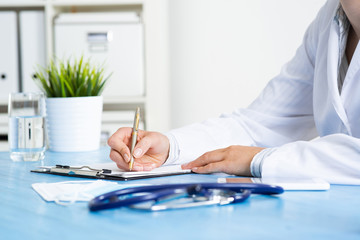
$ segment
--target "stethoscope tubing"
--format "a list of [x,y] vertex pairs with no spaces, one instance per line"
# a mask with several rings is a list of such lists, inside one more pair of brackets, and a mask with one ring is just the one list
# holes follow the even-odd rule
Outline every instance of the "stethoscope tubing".
[[[173,194],[184,193],[186,192],[188,188],[196,185],[201,186],[201,188],[205,190],[212,189],[230,190],[241,194],[244,190],[248,190],[245,195],[234,196],[234,202],[238,202],[243,201],[249,197],[251,193],[268,195],[279,194],[283,193],[283,188],[276,186],[264,184],[244,183],[186,183],[184,184],[168,184],[148,186],[143,186],[123,189],[117,190],[100,195],[96,197],[89,202],[89,210],[94,211],[115,208],[133,205],[139,203],[159,199]],[[118,197],[125,196],[137,193],[148,193],[146,194],[132,197],[119,200]]]

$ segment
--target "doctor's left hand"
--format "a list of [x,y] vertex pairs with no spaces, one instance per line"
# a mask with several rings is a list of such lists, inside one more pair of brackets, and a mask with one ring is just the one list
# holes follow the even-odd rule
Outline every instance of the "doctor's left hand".
[[216,150],[208,152],[204,154],[195,160],[186,164],[182,165],[182,169],[190,169],[194,172],[199,173],[206,173],[223,172],[228,174],[246,176],[251,176],[250,165],[253,158],[259,152],[265,148],[233,145],[226,148]]

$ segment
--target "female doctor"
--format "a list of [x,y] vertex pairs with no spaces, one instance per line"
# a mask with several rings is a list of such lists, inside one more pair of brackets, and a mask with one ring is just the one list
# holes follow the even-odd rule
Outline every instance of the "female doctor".
[[[236,175],[261,177],[318,177],[327,180],[331,183],[360,184],[360,49],[358,45],[360,34],[360,0],[328,0],[307,30],[302,43],[293,59],[285,65],[279,75],[271,80],[258,98],[247,109],[239,109],[231,114],[225,114],[215,119],[211,119],[173,130],[164,135],[157,132],[139,131],[137,144],[134,150],[135,163],[133,167],[134,171],[149,170],[165,164],[183,164],[181,168],[190,169],[197,173],[223,172]],[[121,128],[107,141],[111,148],[110,157],[120,168],[127,169],[130,158],[131,128]]]

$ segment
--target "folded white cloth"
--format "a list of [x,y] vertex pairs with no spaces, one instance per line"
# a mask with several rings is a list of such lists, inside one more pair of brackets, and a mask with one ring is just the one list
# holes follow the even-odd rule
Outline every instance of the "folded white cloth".
[[36,183],[32,184],[32,188],[46,201],[53,201],[59,204],[64,205],[68,205],[73,203],[77,201],[88,201],[98,195],[111,191],[118,189],[120,185],[116,182],[107,181],[101,180],[93,180],[91,181],[70,181],[51,183]]

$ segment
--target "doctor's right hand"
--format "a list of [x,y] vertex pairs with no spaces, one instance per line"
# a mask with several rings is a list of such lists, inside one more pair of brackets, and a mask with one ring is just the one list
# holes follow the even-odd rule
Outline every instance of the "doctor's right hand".
[[[137,143],[135,147],[133,152],[134,160],[133,171],[149,171],[160,166],[165,162],[168,157],[169,153],[170,145],[168,138],[164,135],[158,132],[154,132],[138,130],[138,134]],[[110,159],[116,163],[119,168],[124,170],[129,171],[130,153],[132,133],[132,128],[128,127],[124,127],[117,130],[108,140],[108,144],[111,148],[110,155]]]

